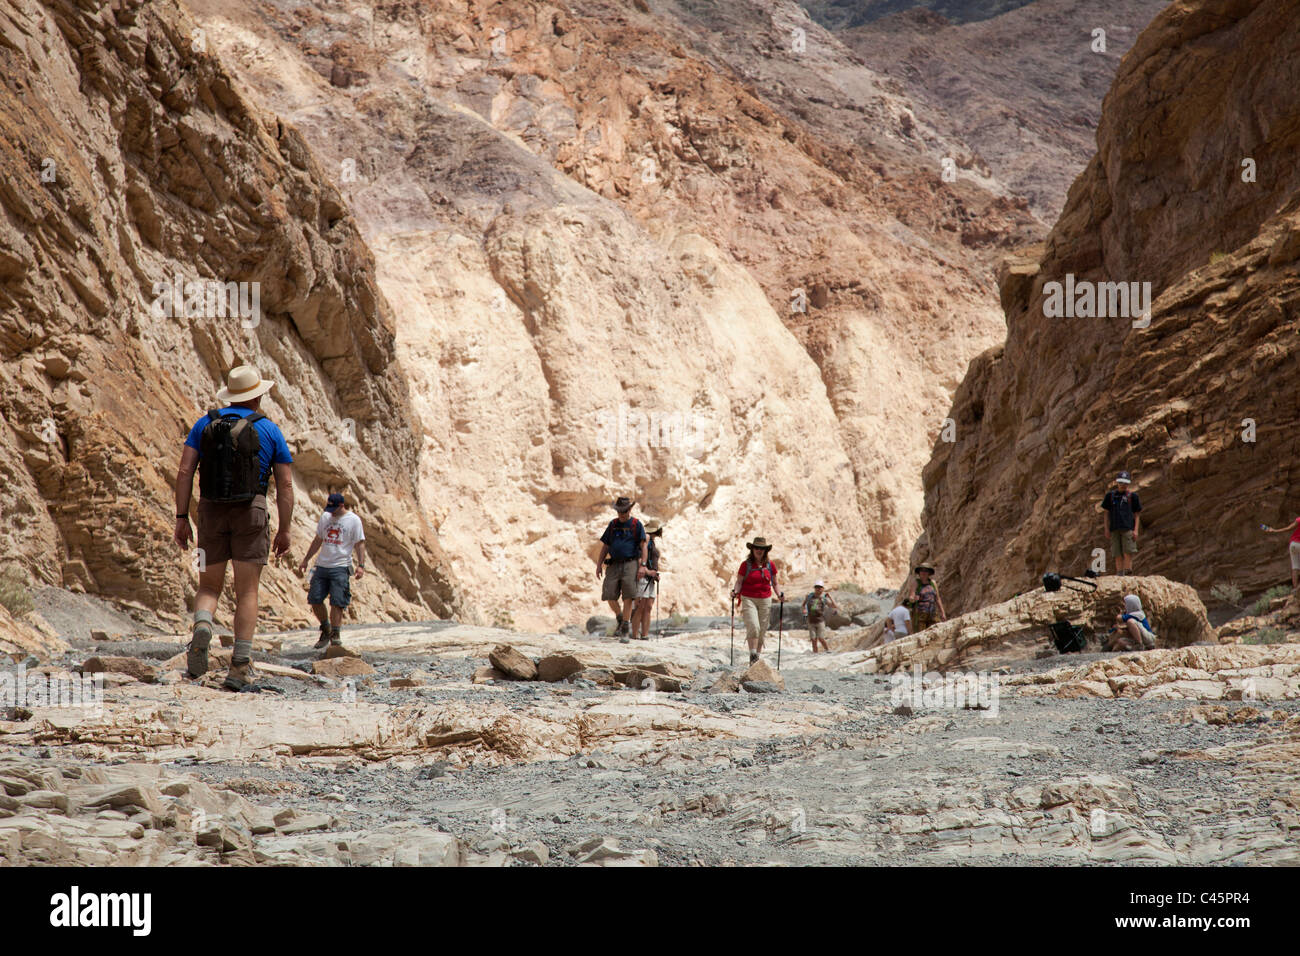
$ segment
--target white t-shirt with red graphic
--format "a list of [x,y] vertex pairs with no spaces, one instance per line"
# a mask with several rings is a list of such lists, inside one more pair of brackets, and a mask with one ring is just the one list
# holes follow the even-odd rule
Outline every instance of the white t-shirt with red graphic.
[[316,559],[316,566],[329,568],[350,566],[352,553],[356,543],[365,539],[361,520],[354,512],[350,511],[339,517],[329,512],[323,512],[317,528],[317,535],[323,540]]

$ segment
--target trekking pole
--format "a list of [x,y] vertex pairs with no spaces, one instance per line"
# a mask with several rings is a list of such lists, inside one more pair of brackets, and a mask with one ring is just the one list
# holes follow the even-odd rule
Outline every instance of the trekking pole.
[[735,598],[733,594],[730,601],[731,625],[730,660],[730,666],[734,667],[734,620]]
[[784,601],[782,600],[779,605],[778,632],[778,672],[780,669],[781,651],[783,628],[783,615]]

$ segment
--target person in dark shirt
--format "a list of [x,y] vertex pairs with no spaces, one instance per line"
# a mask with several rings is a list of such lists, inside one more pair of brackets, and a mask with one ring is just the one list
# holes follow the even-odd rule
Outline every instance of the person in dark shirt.
[[1123,576],[1132,574],[1133,555],[1137,552],[1142,505],[1136,492],[1131,490],[1131,477],[1128,471],[1121,471],[1115,480],[1114,486],[1106,494],[1101,504],[1104,514],[1105,531],[1117,573]]
[[[636,599],[639,579],[643,577],[647,558],[647,537],[644,526],[631,513],[635,502],[623,495],[613,505],[618,517],[609,522],[600,539],[601,547],[596,560],[596,576],[599,581],[603,575],[602,599],[608,602],[616,617],[617,624],[615,635],[626,643],[631,634],[631,622]],[[608,556],[608,570],[605,563]]]

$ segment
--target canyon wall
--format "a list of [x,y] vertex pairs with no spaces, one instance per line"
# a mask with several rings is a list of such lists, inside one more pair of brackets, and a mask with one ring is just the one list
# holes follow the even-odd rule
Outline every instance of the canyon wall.
[[[1300,99],[1300,4],[1293,0],[1178,0],[1159,15],[1126,56],[1103,107],[1096,155],[1071,188],[1063,214],[1043,245],[1004,265],[999,282],[1008,324],[1007,343],[978,357],[954,399],[955,442],[938,442],[925,473],[925,530],[913,556],[936,562],[950,613],[977,607],[1035,586],[1045,569],[1080,574],[1104,542],[1100,498],[1119,469],[1131,471],[1145,510],[1135,568],[1208,589],[1217,581],[1234,581],[1248,592],[1289,580],[1285,537],[1264,535],[1259,525],[1289,525],[1299,512],[1296,420],[1300,231]],[[1074,283],[1149,282],[1153,303],[1148,327],[1141,318],[1047,318],[1044,301],[1069,275]]]
[[[209,407],[230,366],[249,361],[277,384],[262,407],[284,430],[296,460],[293,564],[305,552],[327,493],[338,488],[352,495],[366,515],[375,573],[366,587],[370,614],[397,618],[448,613],[456,595],[433,530],[417,506],[417,446],[406,379],[398,364],[392,315],[377,285],[372,257],[339,195],[293,127],[249,104],[208,48],[200,27],[174,2],[75,3],[70,0],[17,0],[0,12],[0,394],[0,482],[4,489],[0,545],[8,562],[19,561],[32,582],[97,593],[124,605],[179,620],[197,583],[190,556],[174,546],[172,484],[187,429]],[[242,282],[246,305],[257,291],[261,310],[230,318],[207,313],[207,299],[176,315],[164,284]],[[263,594],[269,621],[305,621],[304,584],[286,564],[268,569]]]

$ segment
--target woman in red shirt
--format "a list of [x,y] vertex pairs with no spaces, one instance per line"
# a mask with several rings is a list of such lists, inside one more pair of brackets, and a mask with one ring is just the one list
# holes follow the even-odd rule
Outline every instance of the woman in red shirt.
[[[1300,589],[1300,517],[1297,517],[1292,532],[1289,545],[1292,585],[1293,591]],[[1261,526],[1264,531],[1270,533],[1287,533],[1287,528],[1276,529],[1266,526]]]
[[747,544],[749,555],[739,568],[736,580],[731,592],[732,602],[741,597],[742,618],[746,628],[746,637],[750,653],[750,663],[757,661],[761,653],[770,618],[771,600],[774,592],[780,601],[784,602],[784,595],[777,581],[778,566],[769,560],[768,555],[772,547],[763,537],[757,537]]

